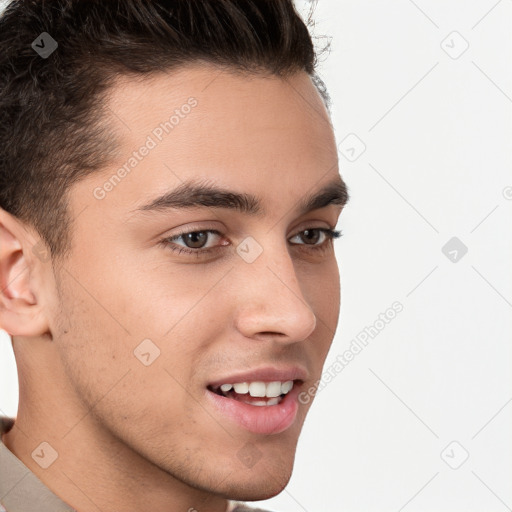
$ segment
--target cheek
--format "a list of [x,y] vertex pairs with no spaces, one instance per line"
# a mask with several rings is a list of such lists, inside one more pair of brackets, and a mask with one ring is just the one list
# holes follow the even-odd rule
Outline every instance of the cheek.
[[210,316],[224,304],[219,300],[217,283],[226,272],[226,267],[197,264],[181,265],[164,260],[159,252],[155,252],[145,260],[140,257],[131,262],[127,262],[124,271],[125,279],[116,279],[114,285],[117,291],[114,307],[132,335],[138,339],[150,338],[165,339],[181,329],[181,325],[193,317],[202,319],[198,322],[192,325],[192,332],[196,329],[201,329],[204,323],[213,322]]
[[[136,318],[130,318],[130,313],[137,311],[137,304],[125,301],[119,309],[110,309],[112,315],[98,313],[98,306],[94,300],[80,295],[80,289],[70,287],[62,295],[64,306],[58,332],[54,336],[67,378],[75,394],[89,411],[108,429],[134,443],[148,442],[146,436],[184,430],[188,415],[192,416],[191,405],[186,389],[193,387],[194,364],[197,359],[196,349],[192,344],[198,342],[176,327],[165,337],[152,336],[152,319],[159,316],[150,308],[140,315],[141,323],[138,330]],[[193,327],[190,322],[183,322],[183,329],[189,330]],[[165,326],[170,329],[175,322]],[[127,326],[128,334],[122,326]]]
[[109,317],[99,315],[97,309],[91,305],[90,300],[79,298],[79,290],[73,290],[74,294],[63,294],[63,302],[67,304],[62,309],[61,318],[58,331],[54,333],[54,340],[67,377],[76,393],[89,408],[108,393],[113,386],[130,367],[129,353],[126,346],[128,338],[125,331],[114,321]]
[[298,274],[301,278],[301,286],[304,291],[304,296],[317,317],[316,331],[312,334],[312,342],[305,345],[306,349],[311,351],[311,358],[315,363],[314,373],[319,376],[336,332],[340,311],[340,282],[337,261],[333,258],[331,262],[316,266],[313,273],[310,268],[305,268],[303,274]]
[[297,267],[297,275],[303,291],[305,299],[313,310],[317,317],[317,325],[322,324],[331,331],[331,336],[333,336],[337,326],[340,309],[340,276],[337,261],[333,257],[321,265]]
[[[217,290],[213,288],[218,278],[214,275],[200,281],[202,286],[190,286],[191,272],[172,276],[158,275],[154,272],[137,272],[132,279],[119,280],[113,277],[107,284],[100,279],[88,281],[88,294],[72,280],[67,283],[68,287],[63,296],[63,328],[57,336],[61,338],[62,356],[72,379],[76,380],[81,390],[92,404],[101,397],[129,371],[125,385],[116,388],[118,394],[122,388],[137,403],[136,397],[140,397],[140,403],[150,403],[153,399],[169,408],[173,400],[179,400],[184,391],[179,385],[197,387],[197,369],[211,345],[222,336],[221,332],[225,327],[225,322],[218,321],[228,313],[219,312],[225,303]],[[140,395],[140,389],[146,389],[148,399]],[[102,297],[102,302],[97,301],[94,297]]]

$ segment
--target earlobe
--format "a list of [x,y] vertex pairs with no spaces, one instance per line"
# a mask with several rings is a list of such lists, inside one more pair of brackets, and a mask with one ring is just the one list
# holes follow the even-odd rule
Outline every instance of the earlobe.
[[35,259],[27,255],[27,249],[30,245],[27,232],[19,220],[0,208],[0,327],[12,336],[38,336],[48,331],[48,326],[41,304],[37,299],[37,292],[35,288],[35,275],[40,268]]

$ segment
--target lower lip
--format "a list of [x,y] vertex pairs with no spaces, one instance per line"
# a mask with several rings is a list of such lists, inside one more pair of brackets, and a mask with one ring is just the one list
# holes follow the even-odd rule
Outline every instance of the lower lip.
[[278,434],[290,428],[294,422],[296,418],[298,410],[298,397],[300,385],[295,384],[291,391],[283,397],[280,403],[272,406],[256,406],[252,405],[219,395],[206,389],[207,396],[215,408],[220,411],[222,415],[232,420],[247,430],[259,434]]

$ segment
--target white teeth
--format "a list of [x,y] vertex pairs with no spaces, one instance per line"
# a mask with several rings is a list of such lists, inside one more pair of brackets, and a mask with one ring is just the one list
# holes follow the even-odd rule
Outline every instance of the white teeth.
[[[261,381],[237,383],[232,384],[226,383],[221,385],[220,389],[223,393],[227,393],[233,389],[238,394],[250,394],[250,396],[260,398],[264,397],[271,398],[276,398],[283,394],[288,394],[293,387],[294,382],[291,380],[286,382],[275,381],[267,383]],[[267,404],[271,401],[266,401],[265,404]]]
[[284,394],[286,394],[292,389],[293,385],[293,381],[287,381],[281,384],[281,392]]
[[236,383],[233,385],[235,392],[241,394],[245,394],[249,392],[249,384],[246,382],[242,383]]
[[281,400],[280,398],[276,397],[275,398],[271,398],[268,400],[263,400],[248,402],[250,401],[244,402],[251,405],[260,406],[270,406],[277,405]]
[[253,382],[249,384],[249,394],[253,397],[265,397],[266,395],[266,384],[263,382]]
[[276,405],[282,400],[279,398],[271,398],[268,400],[255,400],[252,402],[244,402],[247,404],[251,405],[255,405],[259,407],[274,405]]
[[275,382],[271,382],[266,385],[266,396],[269,397],[277,397],[281,395],[282,393],[281,389],[282,387],[281,382],[277,381]]
[[268,406],[267,401],[263,400],[258,400],[260,401],[244,402],[251,405],[258,406]]

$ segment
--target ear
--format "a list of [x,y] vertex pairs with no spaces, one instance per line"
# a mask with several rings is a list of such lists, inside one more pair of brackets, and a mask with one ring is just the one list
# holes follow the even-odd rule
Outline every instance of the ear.
[[0,207],[0,327],[12,336],[24,336],[29,337],[40,336],[48,331],[48,325],[39,297],[37,286],[43,282],[41,276],[44,264],[48,261],[48,253],[43,250],[45,246],[40,238],[29,231],[23,223]]

